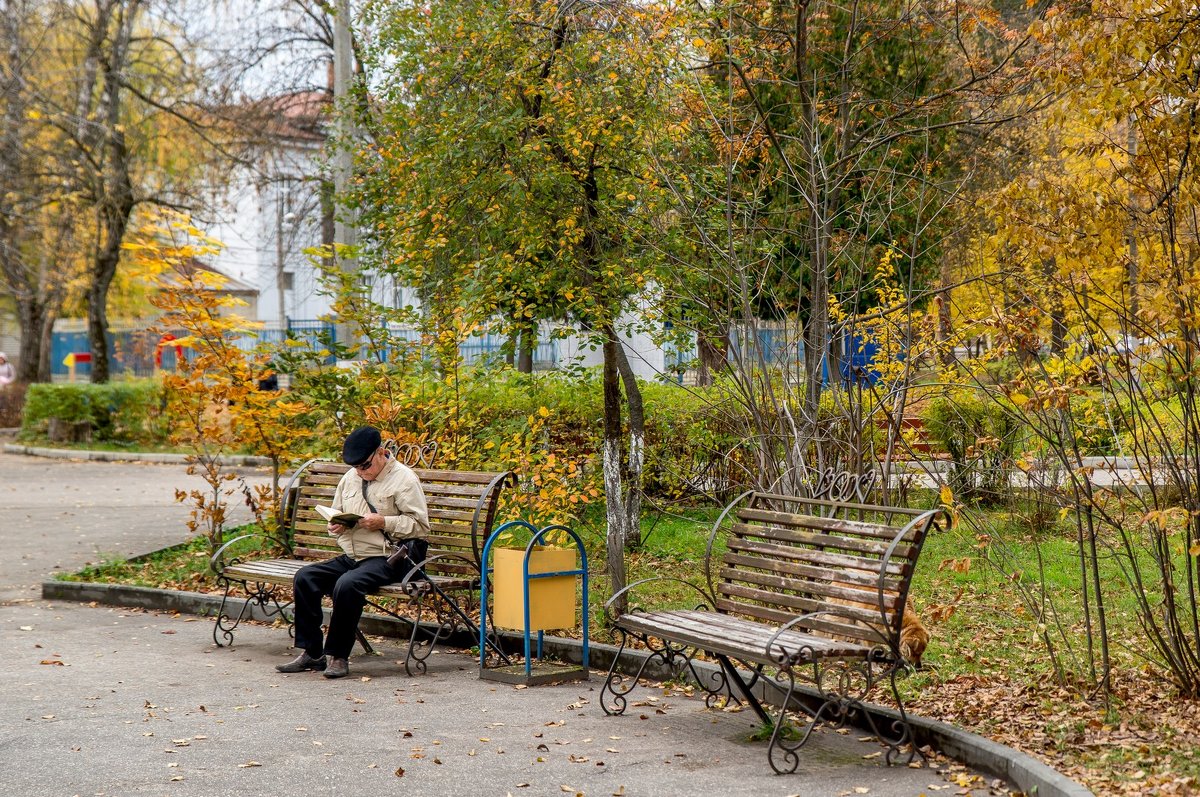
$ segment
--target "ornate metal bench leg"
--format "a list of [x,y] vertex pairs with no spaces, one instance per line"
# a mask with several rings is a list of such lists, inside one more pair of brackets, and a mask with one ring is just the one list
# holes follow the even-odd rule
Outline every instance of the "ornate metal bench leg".
[[628,632],[618,626],[615,630],[621,637],[620,645],[601,692],[601,706],[607,714],[618,715],[624,712],[626,707],[625,696],[635,688],[646,668],[653,661],[658,661],[673,671],[677,678],[686,670],[691,673],[692,679],[706,694],[706,705],[712,706],[718,698],[732,695],[728,679],[723,670],[709,677],[702,677],[693,666],[693,656],[696,649],[662,640],[659,647],[652,640],[643,634],[636,633],[632,634],[645,645],[649,654],[642,662],[634,676],[630,677],[616,671],[617,662],[628,643]]
[[[279,602],[276,585],[257,582],[250,582],[218,577],[218,584],[224,584],[225,588],[221,604],[215,620],[213,634],[214,641],[220,648],[232,644],[233,632],[242,621],[248,618],[252,606],[259,606],[266,618],[280,616],[288,622],[289,636],[294,636],[294,618],[288,616],[285,606]],[[228,616],[225,610],[230,598],[231,589],[235,583],[242,586],[248,594],[232,624],[227,624]]]
[[790,733],[787,717],[787,708],[795,691],[796,684],[794,674],[789,670],[781,670],[775,679],[776,683],[782,685],[785,690],[785,695],[773,724],[772,733],[768,749],[768,759],[771,767],[777,774],[789,774],[795,772],[799,763],[798,750],[807,739],[808,735],[806,732],[800,742],[794,745],[787,744]]
[[645,666],[649,662],[649,658],[645,659],[637,674],[627,681],[627,676],[617,672],[617,666],[628,642],[628,633],[618,627],[617,632],[620,636],[620,644],[611,664],[604,684],[601,689],[600,700],[602,708],[607,715],[622,715],[628,706],[625,696],[635,688]]
[[421,644],[419,640],[420,630],[420,622],[424,607],[419,602],[411,621],[412,625],[409,642],[404,662],[405,673],[410,677],[416,674],[424,674],[427,670],[426,660],[432,652],[432,641],[428,644],[429,649],[422,654],[420,650]]
[[[783,666],[775,676],[774,681],[785,694],[775,721],[768,751],[768,758],[773,770],[780,774],[789,774],[795,772],[799,763],[798,751],[805,745],[818,725],[824,723],[839,727],[845,723],[847,716],[845,697],[840,691],[828,692],[824,686],[819,665],[814,663],[813,683],[820,694],[822,702],[814,711],[801,700],[793,701],[796,690],[796,676],[789,666]],[[798,738],[788,723],[788,708],[797,708],[808,716],[808,722],[799,732]],[[847,686],[844,678],[836,681],[839,688]]]
[[[440,608],[434,612],[436,627],[432,634],[422,628],[421,621],[426,609],[426,602],[431,592],[425,585],[417,583],[410,594],[415,611],[411,620],[412,625],[407,653],[404,662],[406,675],[424,674],[427,670],[427,660],[432,653],[436,644],[441,638],[448,636],[453,627],[452,622],[445,618]],[[428,640],[422,641],[421,636],[428,636]],[[435,596],[434,600],[441,600]]]
[[901,718],[891,723],[892,734],[879,736],[888,746],[888,751],[885,757],[886,762],[890,766],[905,755],[902,750],[903,746],[908,746],[907,758],[903,758],[902,763],[909,764],[919,756],[922,761],[927,763],[926,757],[917,745],[913,727],[909,719],[895,679],[902,668],[892,667],[888,675],[891,689]]
[[[216,615],[213,631],[213,638],[216,645],[222,647],[233,644],[233,632],[244,618],[249,608],[253,598],[248,596],[243,602],[239,612],[231,625],[226,625],[225,621],[229,619],[226,613],[226,607],[230,597],[231,590],[235,582],[223,577],[218,577],[217,582],[224,585],[225,589],[219,609]],[[245,582],[236,582],[241,584],[246,587]]]

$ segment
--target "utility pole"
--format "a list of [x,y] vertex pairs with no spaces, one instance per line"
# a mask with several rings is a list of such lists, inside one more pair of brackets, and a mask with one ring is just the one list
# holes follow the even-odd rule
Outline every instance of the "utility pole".
[[285,339],[288,328],[285,297],[287,288],[286,275],[287,261],[295,228],[296,214],[291,211],[293,185],[291,179],[286,179],[276,187],[276,271],[277,311],[282,335]]
[[[353,116],[348,107],[351,82],[353,78],[353,51],[350,24],[351,17],[349,0],[337,0],[334,22],[334,99],[338,112],[335,116],[337,123],[336,131],[339,144],[333,159],[335,202],[347,193],[352,175],[353,163],[353,153],[350,144],[354,139],[356,131]],[[345,246],[353,246],[357,240],[357,232],[354,219],[347,217],[348,211],[344,208],[338,209],[335,204],[335,221],[334,240],[339,249]],[[358,344],[357,336],[349,323],[338,322],[336,330],[338,342],[353,348]],[[339,251],[338,260],[343,270],[353,272],[357,270],[357,264],[353,258],[344,257]]]

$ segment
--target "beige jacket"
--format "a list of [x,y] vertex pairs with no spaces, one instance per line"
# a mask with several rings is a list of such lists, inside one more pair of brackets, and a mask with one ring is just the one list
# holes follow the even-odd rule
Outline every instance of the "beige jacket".
[[367,497],[363,496],[363,479],[353,468],[340,479],[331,505],[335,511],[366,515],[372,511],[367,503],[368,499],[378,513],[385,516],[385,531],[364,529],[360,523],[338,536],[337,541],[346,554],[357,560],[391,553],[387,540],[399,540],[411,538],[424,538],[430,530],[427,505],[418,477],[411,469],[393,459],[389,459],[377,478],[368,484]]

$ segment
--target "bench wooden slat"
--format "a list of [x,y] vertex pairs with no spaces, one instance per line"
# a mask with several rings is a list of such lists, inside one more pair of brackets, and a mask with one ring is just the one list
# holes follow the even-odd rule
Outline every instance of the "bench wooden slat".
[[[835,615],[809,617],[801,627],[811,632],[816,632],[831,638],[844,638],[868,645],[886,645],[887,641],[878,631],[840,619]],[[781,626],[797,618],[797,612],[772,607],[742,603],[719,598],[716,607],[719,612],[748,617],[757,622]]]
[[[822,579],[812,579],[798,580],[741,568],[721,568],[718,575],[727,583],[746,583],[789,593],[796,592],[874,608],[880,596],[877,590],[856,589],[838,584],[831,580],[832,576]],[[899,604],[899,594],[885,589],[882,594],[885,611],[894,612]]]
[[[793,544],[800,544],[820,549],[834,549],[882,557],[889,547],[888,543],[814,532],[777,526],[761,526],[735,522],[731,529],[732,533],[741,536],[759,538]],[[913,545],[902,543],[896,547],[892,557],[909,558],[913,552]]]
[[[793,576],[816,579],[828,579],[832,573],[837,582],[876,589],[879,585],[878,573],[873,571],[839,570],[807,564],[800,561],[790,561],[793,557],[780,558],[769,551],[760,550],[758,546],[748,545],[742,540],[731,540],[727,551],[723,557],[723,562],[734,567],[763,567],[762,557],[767,556],[771,568]],[[890,576],[885,576],[882,587],[887,591],[899,591],[901,580]],[[745,550],[746,554],[738,553]]]
[[[746,606],[768,605],[772,607],[790,611],[792,616],[829,609],[866,623],[879,623],[881,618],[877,609],[868,609],[856,601],[851,605],[840,604],[835,601],[825,600],[798,593],[784,593],[759,587],[751,583],[741,583],[725,582],[722,591],[722,596],[732,600],[742,599],[738,602]],[[889,619],[893,612],[888,611]]]
[[[900,530],[888,525],[844,518],[788,513],[755,508],[745,508],[737,513],[738,518],[745,522],[827,531],[842,536],[851,536],[866,537],[890,541],[896,537]],[[905,538],[911,538],[916,533],[915,529],[909,531]]]
[[[861,557],[834,553],[807,548],[758,542],[753,540],[735,538],[728,539],[727,548],[731,550],[744,550],[785,560],[803,562],[816,566],[831,569],[842,569],[870,576],[878,574],[882,560],[867,560]],[[885,569],[889,576],[906,578],[910,570],[910,565],[906,560],[892,561]]]
[[423,482],[422,487],[428,500],[435,500],[443,496],[454,497],[468,497],[477,498],[485,493],[488,485],[479,483],[468,484],[444,482]]
[[466,513],[473,513],[478,501],[477,497],[440,496],[438,497],[426,495],[427,504],[432,512],[434,509],[447,510],[461,510]]
[[458,483],[471,483],[488,485],[500,474],[492,472],[435,470],[423,469],[413,469],[416,474],[421,481],[423,486],[427,483],[436,484],[441,482]]
[[[720,622],[716,613],[696,610],[681,610],[646,613],[636,612],[621,616],[621,623],[624,628],[660,638],[666,638],[714,653],[760,664],[774,664],[774,659],[767,655],[767,645],[776,631],[775,627],[763,624]],[[783,634],[779,640],[783,649],[789,652],[811,649],[815,657],[865,658],[872,652],[870,647],[849,642],[825,638],[799,632]]]
[[756,492],[750,505],[759,509],[771,509],[773,504],[784,504],[797,507],[811,514],[834,514],[829,511],[831,507],[836,507],[836,513],[852,512],[887,516],[889,525],[905,524],[910,520],[926,514],[930,510],[897,506],[886,506],[834,500],[827,498],[809,497],[760,492]]
[[458,521],[458,525],[466,531],[469,535],[470,525],[474,517],[473,511],[457,511],[439,508],[436,506],[429,506],[428,511],[431,522],[435,518],[442,521]]
[[[663,612],[654,617],[654,622],[663,630],[670,628],[689,634],[694,638],[709,637],[727,642],[745,650],[754,650],[758,657],[771,658],[771,652],[767,650],[767,644],[776,634],[777,629],[773,626],[747,622],[717,613],[693,610]],[[778,635],[784,649],[794,649],[807,645],[821,651],[832,653],[850,648],[857,650],[858,645],[841,640],[817,637],[798,631]]]
[[[308,562],[291,559],[277,559],[251,562],[230,566],[225,572],[231,577],[242,578],[249,581],[261,581],[288,585],[292,583],[295,573]],[[443,589],[466,589],[477,587],[478,579],[466,575],[458,577],[450,576],[430,576],[431,580]],[[378,593],[400,596],[406,595],[398,584],[389,584],[379,588]]]

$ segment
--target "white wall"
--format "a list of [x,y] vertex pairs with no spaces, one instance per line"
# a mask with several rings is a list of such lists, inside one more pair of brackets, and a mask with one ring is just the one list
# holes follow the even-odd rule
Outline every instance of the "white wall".
[[273,325],[280,321],[277,269],[282,258],[283,271],[292,273],[292,288],[284,293],[283,314],[290,319],[312,320],[329,311],[329,299],[318,294],[319,281],[316,270],[304,253],[305,249],[320,245],[322,225],[316,145],[305,142],[290,145],[262,163],[260,173],[241,168],[230,174],[219,202],[216,221],[208,232],[225,245],[224,252],[209,261],[217,269],[258,289],[258,319]]
[[[634,319],[627,315],[620,319],[618,326],[624,348],[632,369],[638,377],[649,380],[661,378],[665,369],[664,350],[647,334],[635,328]],[[603,365],[603,353],[599,345],[593,348],[587,335],[576,333],[559,341],[560,367],[568,367],[572,364],[588,367]]]

